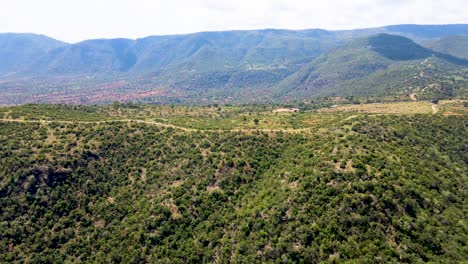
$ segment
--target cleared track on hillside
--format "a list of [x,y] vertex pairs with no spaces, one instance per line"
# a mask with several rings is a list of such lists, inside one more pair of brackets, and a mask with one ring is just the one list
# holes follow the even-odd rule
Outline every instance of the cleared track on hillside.
[[0,122],[25,123],[29,123],[52,124],[54,123],[59,124],[110,124],[114,122],[127,123],[139,123],[180,130],[188,132],[194,132],[198,131],[203,132],[243,132],[247,133],[259,131],[262,132],[278,132],[295,133],[299,133],[310,132],[311,127],[294,129],[294,128],[275,129],[255,128],[221,129],[204,129],[190,128],[164,123],[154,121],[142,120],[124,119],[116,120],[94,121],[80,121],[58,120],[30,120],[18,119],[2,118]]

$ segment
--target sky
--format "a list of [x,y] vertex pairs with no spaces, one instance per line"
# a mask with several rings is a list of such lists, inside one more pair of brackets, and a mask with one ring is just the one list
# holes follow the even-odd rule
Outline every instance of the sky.
[[468,0],[295,0],[0,0],[0,32],[14,32],[43,34],[64,41],[72,43],[87,39],[124,37],[129,38],[137,38],[152,35],[180,34],[205,31],[276,28],[293,29],[323,28],[332,30],[362,28],[398,24],[443,24],[468,23]]

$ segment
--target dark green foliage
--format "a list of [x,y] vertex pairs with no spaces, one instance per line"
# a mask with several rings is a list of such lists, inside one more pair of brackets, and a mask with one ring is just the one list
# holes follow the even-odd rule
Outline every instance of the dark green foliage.
[[[86,123],[0,123],[0,262],[122,262],[126,263],[157,262],[169,263],[230,262],[262,263],[375,262],[462,262],[468,257],[466,246],[466,176],[468,159],[465,116],[445,117],[441,115],[381,116],[362,116],[321,125],[311,133],[289,134],[285,133],[184,131],[132,122]],[[69,117],[81,114],[70,109]],[[67,114],[66,107],[57,107],[63,114]]]
[[404,37],[385,34],[374,35],[352,41],[348,44],[322,55],[295,73],[285,79],[275,86],[278,98],[289,97],[298,98],[312,96],[397,96],[408,95],[417,91],[421,98],[428,98],[432,96],[443,98],[465,97],[467,92],[468,60],[429,50]]
[[410,60],[423,59],[428,57],[432,54],[430,50],[422,47],[410,40],[404,37],[386,34],[380,34],[368,38],[368,42],[372,50],[391,60]]
[[[98,104],[116,101],[138,101],[148,103],[178,104],[245,103],[267,103],[321,96],[399,96],[427,90],[428,85],[441,85],[436,88],[430,88],[427,96],[436,95],[445,98],[466,96],[466,86],[468,63],[465,57],[466,43],[461,35],[467,34],[468,25],[423,26],[411,25],[402,25],[379,28],[341,31],[312,30],[265,30],[210,32],[168,36],[152,36],[139,39],[106,39],[88,40],[73,44],[62,43],[42,36],[15,34],[0,34],[0,91],[0,105],[31,103],[65,103]],[[434,39],[454,34],[460,35],[433,43]],[[426,44],[426,48],[414,42]],[[436,51],[430,50],[433,45]]]

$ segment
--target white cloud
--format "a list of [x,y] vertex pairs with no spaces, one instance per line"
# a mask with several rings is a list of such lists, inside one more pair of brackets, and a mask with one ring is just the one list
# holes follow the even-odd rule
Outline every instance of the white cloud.
[[465,0],[446,0],[442,1],[428,0],[274,0],[76,0],[0,0],[0,32],[29,32],[45,34],[63,40],[71,42],[92,38],[128,37],[133,38],[152,35],[184,33],[213,30],[272,28],[300,29],[307,28],[346,29],[408,23],[429,24],[468,23],[468,8]]

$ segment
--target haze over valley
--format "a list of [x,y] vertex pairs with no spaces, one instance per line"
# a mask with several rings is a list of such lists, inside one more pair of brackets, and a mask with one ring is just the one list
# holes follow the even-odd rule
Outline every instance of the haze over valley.
[[310,1],[302,0],[183,0],[43,1],[14,0],[0,8],[0,33],[0,46],[0,263],[467,263],[468,250],[468,31],[466,2],[462,0],[431,1],[345,0]]
[[433,26],[401,25],[356,30],[330,31],[320,29],[302,30],[277,30],[273,29],[244,31],[206,32],[184,35],[155,36],[138,39],[104,39],[88,40],[74,44],[68,44],[41,35],[27,34],[0,34],[0,90],[0,104],[43,103],[99,104],[115,101],[138,101],[150,103],[265,103],[309,97],[326,96],[402,96],[423,90],[428,97],[436,94],[442,98],[453,96],[466,96],[460,87],[466,87],[467,56],[465,51],[468,28],[466,24]]

